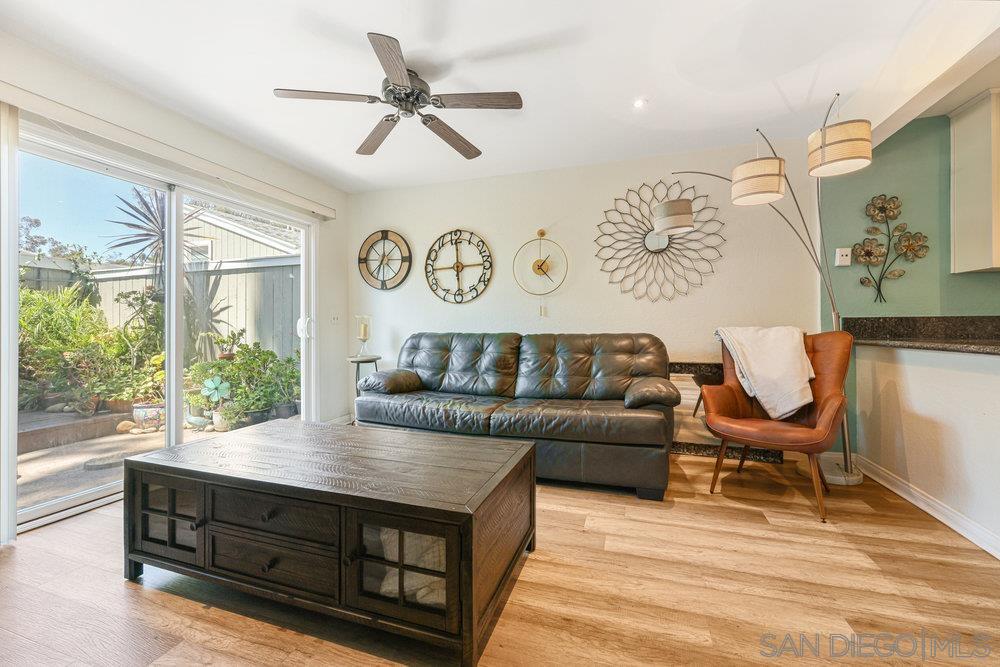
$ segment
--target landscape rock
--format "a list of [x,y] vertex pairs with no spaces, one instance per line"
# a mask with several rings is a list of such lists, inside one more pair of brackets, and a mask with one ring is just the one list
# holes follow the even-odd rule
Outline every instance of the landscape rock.
[[215,431],[215,427],[210,424],[204,427],[204,432],[213,432]]
[[161,425],[158,429],[158,431],[163,432],[167,431],[166,430],[166,426],[165,425]]
[[129,420],[125,420],[118,423],[116,427],[116,432],[120,434],[128,433],[137,426],[135,422]]
[[44,409],[46,413],[62,413],[67,404],[65,403],[55,403]]
[[146,434],[154,433],[158,431],[157,427],[146,427],[148,428],[141,429],[141,433]]
[[75,408],[74,407],[70,405],[65,405],[67,406],[64,406],[62,411],[65,413],[75,412]]
[[142,434],[142,430],[138,428],[131,428],[129,432],[130,434],[137,435]]

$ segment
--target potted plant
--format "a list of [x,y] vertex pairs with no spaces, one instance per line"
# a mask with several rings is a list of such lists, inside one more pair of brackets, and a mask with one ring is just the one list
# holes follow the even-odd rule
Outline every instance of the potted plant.
[[236,350],[239,345],[242,344],[246,334],[246,328],[231,331],[228,335],[214,335],[211,337],[213,341],[219,348],[218,359],[227,361],[235,359],[236,354]]
[[257,423],[267,419],[275,402],[276,394],[271,366],[279,359],[273,351],[262,348],[258,341],[252,344],[240,343],[235,348],[233,360],[228,362],[223,376],[232,384],[232,400],[223,408],[223,415],[233,427],[246,423]]
[[294,357],[288,357],[274,362],[270,365],[269,370],[275,398],[274,411],[275,417],[279,419],[286,419],[298,414],[297,399],[300,389],[300,374],[298,360]]
[[164,368],[165,354],[159,353],[147,360],[141,369],[132,374],[131,393],[133,398],[132,413],[136,428],[144,430],[165,425],[166,417],[166,409],[164,400],[165,384],[165,372]]
[[213,409],[212,414],[213,425],[218,430],[228,430],[230,425],[221,411],[217,408],[223,405],[226,400],[230,398],[231,394],[231,385],[220,376],[218,375],[204,380],[200,393],[211,405]]

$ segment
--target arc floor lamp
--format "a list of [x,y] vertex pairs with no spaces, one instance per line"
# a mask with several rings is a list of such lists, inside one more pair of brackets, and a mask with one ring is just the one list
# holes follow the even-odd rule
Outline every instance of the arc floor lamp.
[[[830,116],[839,97],[838,92],[829,105],[821,127],[810,135],[807,141],[808,157],[807,161],[808,175],[815,179],[818,229],[814,240],[793,186],[786,173],[784,158],[778,155],[769,139],[760,129],[755,130],[766,143],[772,155],[752,159],[737,165],[732,172],[732,178],[704,171],[679,171],[673,173],[703,175],[731,182],[731,203],[742,206],[768,205],[797,237],[819,274],[830,303],[833,330],[841,330],[841,322],[829,269],[829,264],[823,233],[821,198],[823,178],[850,173],[870,165],[872,158],[871,122],[867,120],[857,119],[829,124]],[[862,482],[862,475],[853,468],[848,420],[846,413],[841,425],[843,444],[843,465],[837,464],[834,469],[824,471],[830,482],[850,485]],[[785,196],[786,190],[791,196],[798,219],[799,227],[774,204]]]

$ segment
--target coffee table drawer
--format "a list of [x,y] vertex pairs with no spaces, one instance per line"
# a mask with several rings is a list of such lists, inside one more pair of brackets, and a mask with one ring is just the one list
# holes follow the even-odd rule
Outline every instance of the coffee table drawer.
[[263,531],[274,535],[309,541],[337,547],[339,538],[339,507],[325,504],[291,499],[279,496],[224,487],[211,486],[209,490],[209,518],[211,522]]
[[216,531],[209,531],[208,569],[264,583],[271,587],[279,586],[315,597],[337,601],[339,589],[339,562],[336,554],[324,555]]

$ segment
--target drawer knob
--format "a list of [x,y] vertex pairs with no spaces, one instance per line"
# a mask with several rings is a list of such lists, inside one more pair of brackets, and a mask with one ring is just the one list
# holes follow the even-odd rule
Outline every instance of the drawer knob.
[[192,531],[196,531],[207,523],[207,519],[203,517],[194,521],[189,524],[189,529]]
[[277,513],[276,509],[272,508],[265,511],[260,515],[260,522],[265,523],[272,519]]
[[353,563],[358,558],[359,552],[355,549],[348,554],[342,555],[342,566],[346,568],[350,567]]
[[271,570],[278,564],[279,560],[276,556],[270,560],[265,564],[261,566],[260,571],[265,574]]

